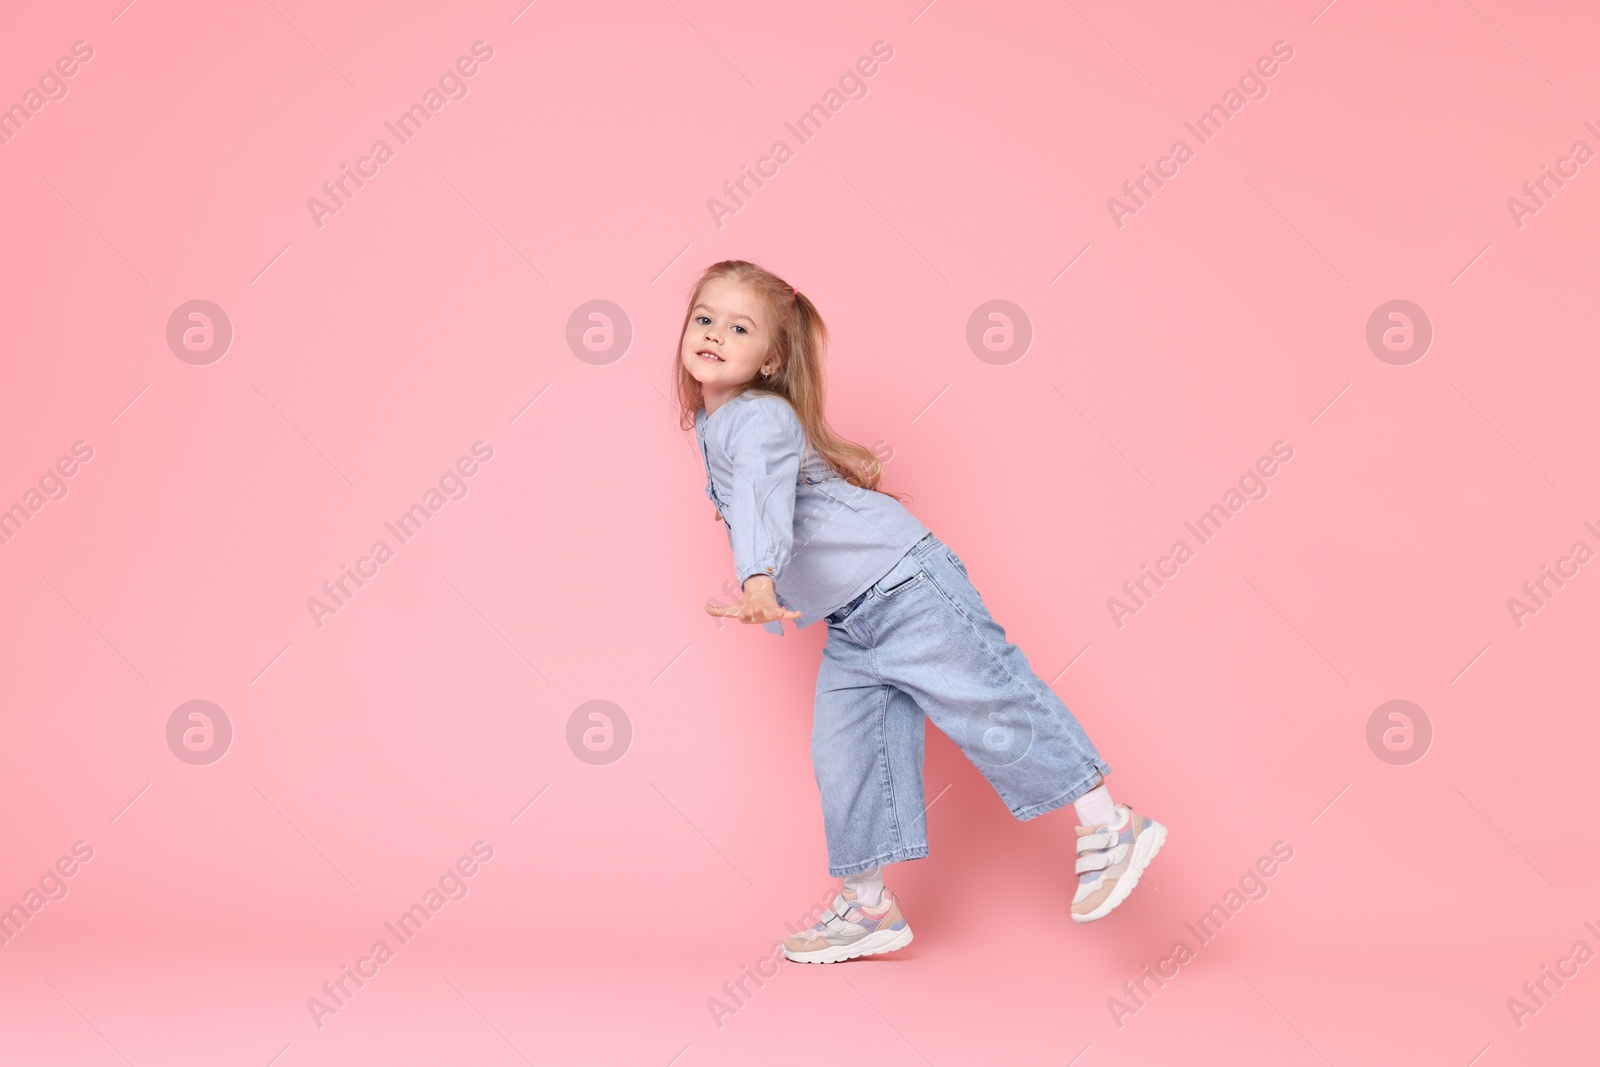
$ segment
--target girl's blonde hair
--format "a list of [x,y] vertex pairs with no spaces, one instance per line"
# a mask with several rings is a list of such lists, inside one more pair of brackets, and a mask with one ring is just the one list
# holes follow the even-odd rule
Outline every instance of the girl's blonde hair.
[[769,356],[779,359],[779,366],[772,375],[760,375],[747,387],[752,393],[782,396],[791,406],[802,424],[810,449],[844,479],[861,488],[882,492],[904,502],[902,495],[877,488],[884,474],[879,460],[869,449],[841,438],[828,426],[824,412],[825,402],[824,358],[829,331],[813,303],[785,280],[757,265],[743,260],[724,260],[707,267],[692,288],[675,349],[674,378],[680,409],[680,429],[693,429],[695,413],[705,405],[701,387],[683,364],[681,357],[682,340],[703,287],[712,279],[721,278],[746,285],[755,292],[767,312],[770,334]]

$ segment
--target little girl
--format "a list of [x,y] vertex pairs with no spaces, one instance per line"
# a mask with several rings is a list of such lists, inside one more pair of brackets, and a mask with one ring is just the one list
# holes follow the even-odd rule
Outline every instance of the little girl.
[[843,877],[843,888],[816,925],[784,940],[783,952],[790,961],[825,963],[898,950],[913,939],[897,898],[882,882],[883,865],[927,856],[923,783],[924,714],[949,737],[986,777],[1016,819],[1026,821],[1071,803],[1079,819],[1073,920],[1090,923],[1124,901],[1165,839],[1166,827],[1113,801],[1102,778],[1111,771],[1074,717],[990,615],[958,555],[890,494],[876,489],[883,470],[871,451],[835,436],[824,419],[824,355],[828,333],[813,303],[782,279],[752,263],[729,259],[706,268],[690,296],[675,374],[683,430],[692,418],[708,477],[706,490],[727,530],[743,599],[734,605],[706,604],[706,611],[781,633],[783,618],[802,628],[824,618],[828,627],[816,688],[811,757],[822,804],[830,877]]

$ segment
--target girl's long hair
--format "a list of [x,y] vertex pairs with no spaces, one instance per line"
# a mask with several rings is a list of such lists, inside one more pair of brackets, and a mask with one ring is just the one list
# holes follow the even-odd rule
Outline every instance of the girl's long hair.
[[781,364],[772,376],[759,376],[747,387],[752,393],[777,395],[785,399],[799,416],[810,449],[847,481],[861,488],[882,492],[904,502],[902,495],[877,488],[884,472],[878,459],[869,449],[839,437],[826,422],[824,358],[828,341],[828,330],[813,303],[780,277],[755,264],[741,260],[724,260],[707,267],[691,290],[674,351],[674,381],[680,408],[680,429],[692,430],[696,412],[704,406],[701,384],[688,372],[681,359],[682,339],[704,284],[717,277],[745,284],[755,291],[767,311],[771,338],[768,356],[776,356]]

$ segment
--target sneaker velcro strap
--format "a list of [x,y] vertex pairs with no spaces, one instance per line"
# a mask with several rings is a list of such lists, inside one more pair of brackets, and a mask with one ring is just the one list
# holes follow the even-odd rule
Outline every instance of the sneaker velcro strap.
[[1105,849],[1114,846],[1118,841],[1120,835],[1107,832],[1103,833],[1086,835],[1078,838],[1077,850],[1080,855],[1087,851]]
[[1113,861],[1110,852],[1098,852],[1078,857],[1074,870],[1080,874],[1090,871],[1104,869],[1110,866]]
[[827,926],[833,923],[850,923],[860,925],[855,920],[849,917],[849,913],[853,910],[859,911],[853,903],[844,899],[841,894],[822,915],[819,925]]

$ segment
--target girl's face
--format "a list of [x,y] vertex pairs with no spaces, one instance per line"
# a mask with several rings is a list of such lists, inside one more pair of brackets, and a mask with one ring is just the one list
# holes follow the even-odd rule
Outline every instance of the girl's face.
[[754,290],[742,283],[715,277],[702,287],[691,313],[680,347],[681,361],[709,395],[731,394],[754,380],[760,373],[773,373],[778,363],[767,358],[770,341],[766,312]]

